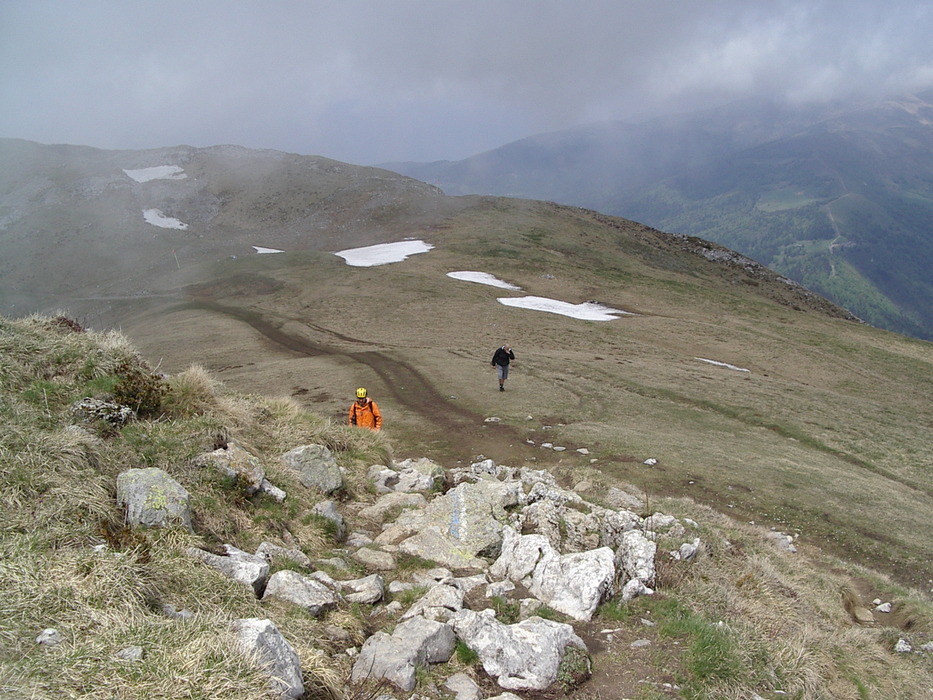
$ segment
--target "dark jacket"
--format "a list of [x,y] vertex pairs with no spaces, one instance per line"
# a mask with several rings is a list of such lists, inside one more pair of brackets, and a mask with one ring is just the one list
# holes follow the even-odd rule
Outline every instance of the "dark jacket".
[[494,353],[491,363],[493,366],[497,365],[508,366],[511,360],[515,359],[514,353],[510,348],[509,352],[505,350],[504,346],[500,346]]

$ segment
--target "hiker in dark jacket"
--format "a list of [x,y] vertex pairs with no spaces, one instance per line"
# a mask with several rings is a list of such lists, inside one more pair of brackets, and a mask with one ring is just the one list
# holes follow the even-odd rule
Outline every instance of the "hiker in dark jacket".
[[509,370],[509,365],[510,361],[516,359],[511,347],[507,343],[496,349],[492,358],[491,365],[497,369],[499,388],[500,391],[504,391],[504,383],[508,376]]

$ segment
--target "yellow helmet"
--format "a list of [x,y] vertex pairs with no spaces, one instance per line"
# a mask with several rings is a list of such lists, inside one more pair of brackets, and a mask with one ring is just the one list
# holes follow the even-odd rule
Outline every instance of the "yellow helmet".
[[367,392],[366,388],[361,387],[356,390],[356,394],[357,398],[366,398],[367,394]]

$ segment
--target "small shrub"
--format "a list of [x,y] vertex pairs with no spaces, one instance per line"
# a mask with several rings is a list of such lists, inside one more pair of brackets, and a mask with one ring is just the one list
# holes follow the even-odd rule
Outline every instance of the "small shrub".
[[518,622],[520,618],[520,603],[498,596],[493,596],[491,599],[492,606],[495,612],[497,619],[504,624],[512,624]]
[[557,682],[566,694],[573,691],[589,679],[592,673],[592,662],[588,653],[584,650],[574,646],[568,646],[558,668]]
[[163,398],[166,392],[165,382],[157,375],[152,372],[144,362],[140,360],[135,362],[125,360],[117,368],[115,372],[119,377],[114,387],[114,400],[119,403],[131,407],[140,417],[149,417],[159,415]]
[[455,655],[459,663],[465,666],[473,666],[477,664],[479,660],[479,656],[477,652],[471,648],[464,642],[458,638],[455,648]]

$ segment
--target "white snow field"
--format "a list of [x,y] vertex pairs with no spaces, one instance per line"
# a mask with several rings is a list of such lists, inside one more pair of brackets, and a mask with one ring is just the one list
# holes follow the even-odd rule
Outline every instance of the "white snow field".
[[616,320],[619,315],[634,315],[628,312],[611,308],[595,302],[584,302],[580,304],[576,304],[535,296],[526,296],[515,298],[504,297],[496,299],[503,305],[553,313],[591,321],[607,321]]
[[181,167],[172,165],[165,165],[133,170],[126,169],[122,170],[125,174],[138,183],[142,183],[158,179],[167,179],[174,180],[185,179],[187,176]]
[[335,252],[335,254],[343,258],[347,264],[352,266],[367,267],[402,261],[411,255],[427,252],[435,247],[420,240],[409,240],[392,243],[380,244]]
[[521,287],[512,284],[501,280],[488,273],[471,271],[456,271],[447,273],[447,276],[457,280],[468,281],[515,291],[521,291]]
[[253,247],[257,254],[266,254],[283,253],[284,251],[277,249],[253,245]]
[[164,216],[161,210],[157,209],[147,209],[142,212],[146,223],[162,228],[171,229],[186,230],[188,225],[175,218]]

